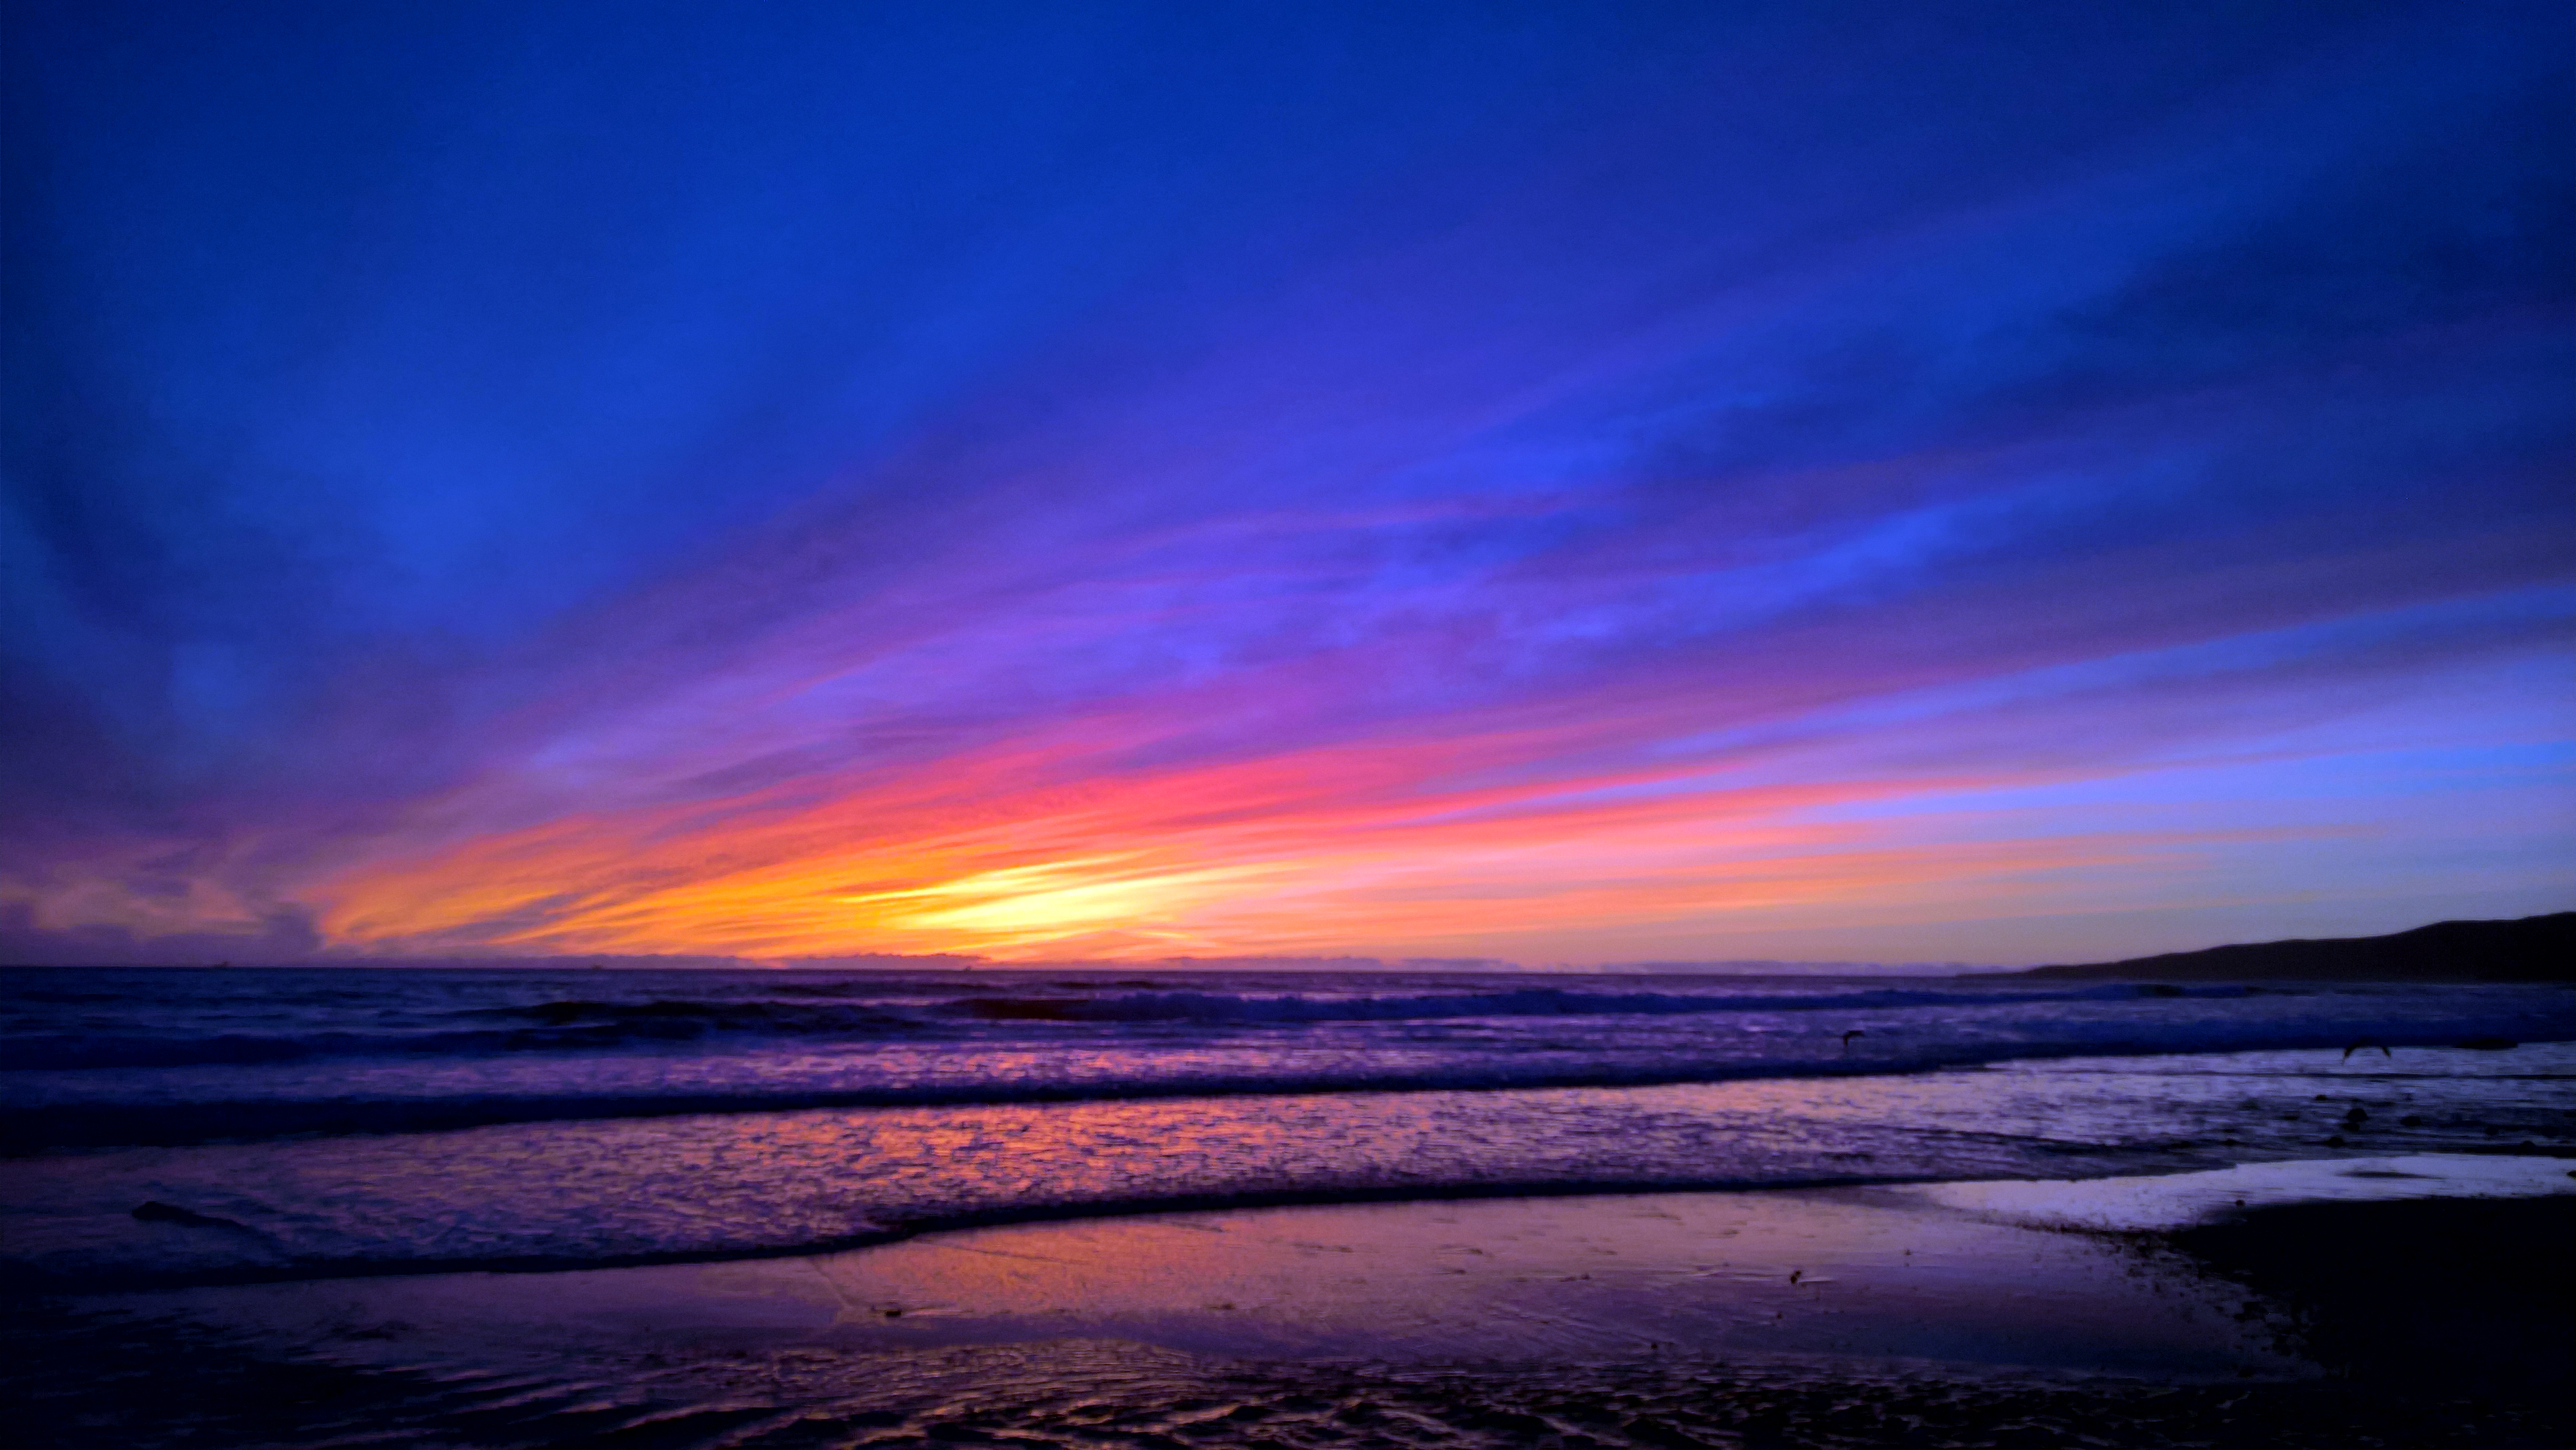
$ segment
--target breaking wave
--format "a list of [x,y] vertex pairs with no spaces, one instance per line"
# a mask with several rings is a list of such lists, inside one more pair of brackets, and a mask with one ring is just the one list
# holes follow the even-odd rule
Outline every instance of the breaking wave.
[[1979,1007],[2065,1001],[2120,1001],[2148,997],[2239,997],[2261,989],[2236,984],[2184,987],[2161,985],[2116,984],[2083,988],[2024,992],[1944,992],[1912,988],[1757,996],[1589,992],[1550,988],[1444,995],[1339,998],[1271,997],[1189,992],[1139,994],[1112,998],[978,997],[949,1004],[948,1012],[987,1021],[1277,1023],[1428,1020],[1471,1018],[1689,1014],[1823,1010],[1889,1010],[1944,1006]]
[[1885,1011],[1944,1007],[1979,1008],[2057,1002],[2115,1002],[2150,997],[2238,998],[2263,989],[2230,984],[2190,986],[2115,984],[2020,992],[1896,989],[1770,994],[1615,993],[1546,988],[1386,997],[1261,995],[1182,991],[1117,995],[967,996],[902,1008],[835,1001],[658,999],[624,1002],[577,998],[467,1009],[444,1014],[445,1024],[390,1031],[231,1032],[208,1035],[25,1033],[7,1038],[0,1070],[63,1070],[284,1064],[321,1059],[462,1057],[716,1047],[728,1040],[867,1040],[930,1035],[960,1022],[1067,1026],[1172,1023],[1256,1027],[1310,1023],[1836,1011]]

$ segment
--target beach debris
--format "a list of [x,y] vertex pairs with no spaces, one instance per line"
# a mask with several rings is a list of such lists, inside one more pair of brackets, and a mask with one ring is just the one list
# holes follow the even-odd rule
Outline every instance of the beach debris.
[[246,1225],[234,1220],[198,1213],[183,1207],[156,1200],[148,1200],[131,1210],[131,1216],[139,1221],[168,1223],[184,1227],[215,1228],[249,1231]]
[[2386,1057],[2393,1060],[2393,1054],[2385,1044],[2368,1038],[2359,1038],[2350,1043],[2343,1051],[2342,1060],[2348,1062],[2356,1052],[2376,1048]]

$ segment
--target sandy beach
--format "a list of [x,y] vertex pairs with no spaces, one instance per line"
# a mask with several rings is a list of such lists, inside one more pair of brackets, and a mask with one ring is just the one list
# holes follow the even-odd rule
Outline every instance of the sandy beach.
[[38,1443],[800,1446],[999,1442],[1058,1446],[2317,1445],[2554,1445],[2567,1434],[2576,1177],[2554,1156],[2414,1155],[2132,1179],[1374,1204],[1155,1215],[957,1231],[832,1255],[550,1274],[448,1274],[29,1300],[13,1317],[13,1392]]

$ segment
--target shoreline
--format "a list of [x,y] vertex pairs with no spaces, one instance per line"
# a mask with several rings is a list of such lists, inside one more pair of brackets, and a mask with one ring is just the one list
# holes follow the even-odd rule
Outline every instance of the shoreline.
[[[2576,1196],[2265,1202],[2159,1229],[2036,1227],[1915,1185],[1252,1208],[940,1232],[873,1249],[721,1264],[537,1274],[461,1274],[112,1295],[27,1296],[14,1320],[15,1378],[62,1443],[317,1443],[357,1420],[414,1426],[423,1443],[620,1444],[641,1425],[719,1418],[748,1447],[839,1425],[830,1444],[927,1443],[1011,1431],[1082,1446],[1080,1405],[1107,1406],[1174,1444],[1342,1445],[1398,1422],[1416,1427],[1392,1445],[1601,1445],[2060,1444],[2079,1431],[2104,1444],[2553,1446],[2566,1440]],[[1245,1433],[1187,1432],[1189,1417],[1222,1405]],[[2406,1192],[2427,1185],[2385,1175],[2352,1179],[2357,1192]],[[496,1419],[482,1387],[505,1383],[522,1405]],[[63,1382],[119,1364],[94,1387]]]
[[808,1256],[973,1229],[1249,1208],[2166,1175],[2225,1170],[2231,1165],[2433,1154],[2507,1162],[2573,1155],[2567,1093],[2576,1045],[2538,1042],[2508,1054],[2441,1052],[2393,1072],[2325,1052],[2091,1058],[1967,1071],[1646,1088],[1234,1097],[1008,1107],[875,1109],[490,1126],[444,1133],[307,1138],[185,1147],[75,1149],[0,1163],[12,1214],[0,1290],[25,1293],[496,1271],[522,1274]]
[[[2066,1179],[1858,1174],[1783,1180],[1555,1180],[1210,1193],[974,1210],[935,1215],[808,1243],[768,1248],[725,1248],[563,1258],[510,1256],[471,1260],[334,1263],[325,1271],[297,1263],[204,1271],[62,1278],[0,1269],[0,1295],[78,1297],[466,1275],[547,1276],[817,1259],[895,1247],[943,1236],[994,1230],[1073,1228],[1096,1223],[1283,1209],[1401,1208],[1505,1202],[1691,1196],[1802,1194],[1846,1190],[1913,1191],[1942,1206],[1983,1210],[2024,1227],[2083,1232],[2158,1232],[2151,1227],[2085,1220],[2121,1212],[2109,1200],[2155,1201],[2160,1189],[2215,1185],[2144,1212],[2169,1216],[2194,1197],[2207,1209],[2256,1185],[2267,1206],[2292,1206],[2336,1195],[2323,1176],[2399,1163],[2389,1179],[2413,1176],[2405,1165],[2448,1159],[2495,1160],[2512,1172],[2460,1176],[2550,1184],[2556,1173],[2537,1164],[2576,1160],[2576,1147],[2523,1143],[2446,1145],[2430,1153],[2341,1153],[2331,1157],[2261,1160],[2224,1169],[2174,1168],[2155,1174],[2115,1174]],[[253,1232],[227,1220],[201,1220],[197,1231]],[[2424,1193],[2429,1198],[2499,1196],[2491,1189]],[[157,1217],[195,1216],[156,1202]]]

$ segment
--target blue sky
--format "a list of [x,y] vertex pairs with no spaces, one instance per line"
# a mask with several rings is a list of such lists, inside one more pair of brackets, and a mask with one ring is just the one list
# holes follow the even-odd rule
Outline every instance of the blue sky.
[[1941,5],[873,6],[15,6],[8,54],[7,429],[0,465],[0,910],[29,958],[570,951],[1208,953],[2043,960],[2568,907],[2576,423],[2567,16],[2549,5]]

